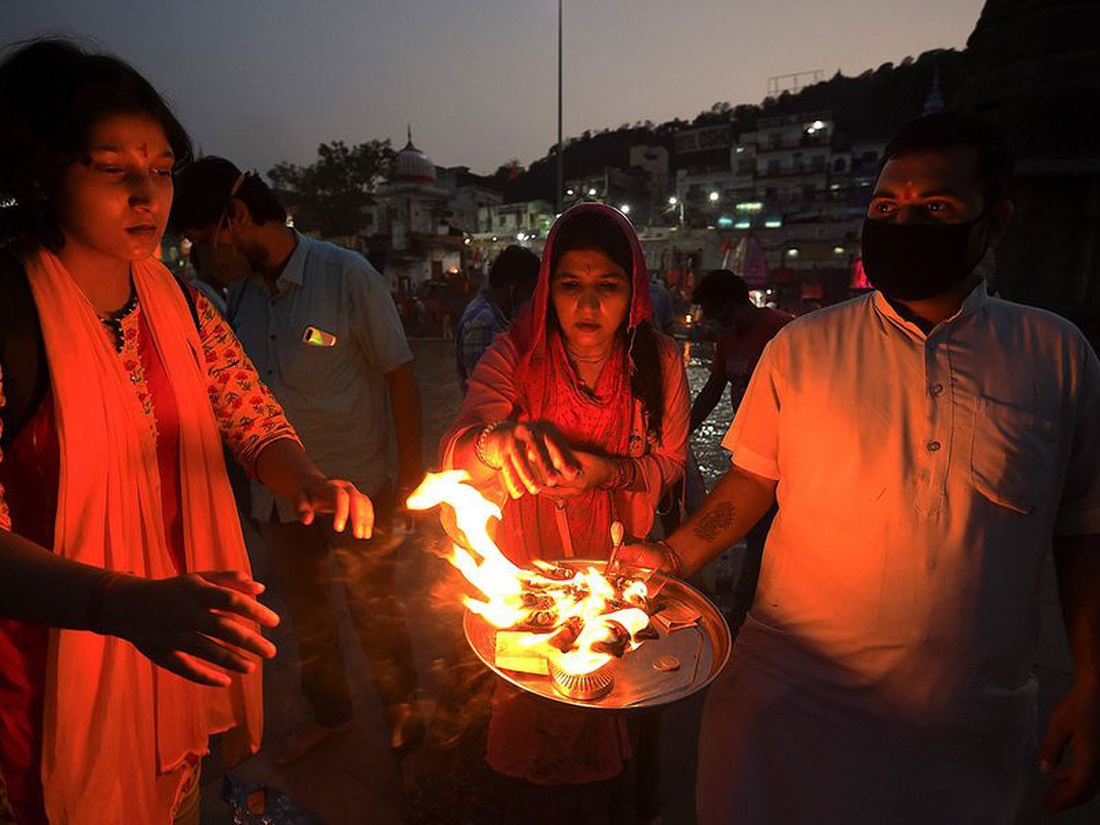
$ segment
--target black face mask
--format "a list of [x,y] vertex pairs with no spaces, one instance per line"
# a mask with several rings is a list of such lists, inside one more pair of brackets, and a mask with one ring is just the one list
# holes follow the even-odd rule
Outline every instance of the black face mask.
[[863,267],[870,282],[888,298],[902,300],[925,300],[944,294],[967,277],[977,264],[968,260],[967,249],[971,231],[983,219],[982,215],[969,222],[953,224],[902,224],[865,219],[862,232]]

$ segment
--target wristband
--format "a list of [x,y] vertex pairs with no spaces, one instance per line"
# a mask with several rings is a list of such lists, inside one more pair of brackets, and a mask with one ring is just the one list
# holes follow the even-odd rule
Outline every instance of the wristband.
[[487,425],[481,430],[476,439],[474,444],[475,454],[479,461],[485,466],[494,472],[498,472],[503,468],[503,464],[499,465],[494,465],[488,458],[485,451],[485,443],[487,439],[494,431],[508,422],[506,419],[496,421]]
[[609,460],[612,466],[612,473],[610,478],[602,485],[603,489],[614,491],[623,488],[624,471],[620,458],[611,457]]
[[89,595],[85,609],[87,629],[93,632],[103,635],[107,633],[103,623],[103,607],[110,590],[123,578],[122,574],[110,571],[104,571]]

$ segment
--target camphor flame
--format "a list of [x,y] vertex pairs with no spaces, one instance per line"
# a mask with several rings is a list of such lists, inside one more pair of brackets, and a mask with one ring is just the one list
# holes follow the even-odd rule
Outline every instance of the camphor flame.
[[[536,647],[567,674],[585,675],[610,662],[612,655],[597,648],[621,640],[625,631],[629,650],[639,646],[634,636],[649,625],[649,617],[643,608],[648,591],[643,581],[630,581],[619,596],[611,582],[592,566],[565,580],[552,575],[554,564],[538,563],[542,573],[514,566],[501,552],[487,531],[492,518],[501,519],[501,509],[480,494],[464,470],[429,474],[408,499],[409,510],[426,510],[445,503],[454,509],[456,520],[470,547],[453,544],[448,560],[484,595],[484,600],[464,596],[463,605],[499,629],[537,626],[539,631],[521,636],[521,645]],[[564,652],[548,642],[552,634],[568,625],[581,630]]]

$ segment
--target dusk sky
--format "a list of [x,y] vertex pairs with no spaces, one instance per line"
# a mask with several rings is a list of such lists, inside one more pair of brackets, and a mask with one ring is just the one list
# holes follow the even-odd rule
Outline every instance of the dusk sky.
[[[0,44],[46,34],[67,35],[130,60],[167,97],[204,153],[225,155],[243,166],[266,172],[277,160],[310,163],[320,142],[392,138],[396,149],[404,145],[406,124],[412,124],[414,142],[440,165],[464,165],[486,174],[515,156],[525,165],[546,153],[556,139],[556,64],[557,2],[553,0],[383,0],[374,1],[196,0],[162,4],[124,0],[3,0]],[[641,120],[689,119],[716,102],[757,103],[765,96],[768,76],[819,69],[829,77],[838,69],[849,75],[934,48],[963,47],[978,18],[984,0],[609,0],[565,0],[564,43],[565,136]]]

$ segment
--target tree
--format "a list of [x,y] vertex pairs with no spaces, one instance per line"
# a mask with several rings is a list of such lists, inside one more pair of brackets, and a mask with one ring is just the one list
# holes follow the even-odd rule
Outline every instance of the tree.
[[363,210],[374,202],[374,195],[378,187],[390,174],[395,153],[388,139],[383,141],[373,140],[349,147],[342,141],[335,141],[318,146],[318,159],[305,167],[283,161],[276,165],[266,174],[286,205],[295,209],[296,225],[307,231],[315,230],[327,237],[356,234],[363,226]]
[[[491,176],[488,176],[489,185],[495,188],[502,190],[508,182],[523,174],[524,168],[518,158],[513,158],[506,163],[501,164]],[[555,147],[554,146],[548,154],[548,156],[553,156]]]

